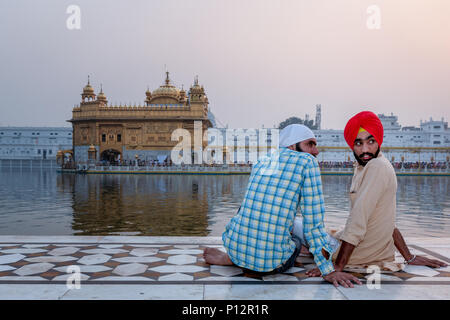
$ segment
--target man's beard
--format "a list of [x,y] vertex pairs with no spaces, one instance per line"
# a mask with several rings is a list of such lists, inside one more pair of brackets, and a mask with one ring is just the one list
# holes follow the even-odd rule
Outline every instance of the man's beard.
[[[306,152],[302,150],[300,146],[300,142],[299,142],[295,144],[295,151],[300,152]],[[315,157],[317,156],[312,154],[310,155],[313,155]]]
[[[363,153],[359,156],[353,151],[355,158],[357,161],[361,166],[365,166],[369,161],[377,157],[380,151],[380,150],[379,146],[375,154],[369,153],[368,152],[364,153]],[[361,159],[364,155],[368,155],[372,157],[368,160],[365,160]]]

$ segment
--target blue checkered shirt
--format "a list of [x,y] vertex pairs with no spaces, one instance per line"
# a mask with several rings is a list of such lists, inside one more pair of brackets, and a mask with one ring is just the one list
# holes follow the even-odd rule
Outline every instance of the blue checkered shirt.
[[[335,270],[331,258],[333,252],[329,247],[323,221],[325,211],[322,190],[322,186],[319,166],[316,158],[307,153],[293,151],[286,148],[280,148],[278,152],[274,153],[269,157],[262,158],[253,167],[244,198],[238,213],[228,223],[222,237],[228,255],[233,263],[241,267],[260,272],[272,271],[288,260],[294,252],[295,246],[291,234],[294,220],[299,206],[303,217],[303,231],[310,250],[318,267],[323,276]],[[328,261],[322,254],[322,248],[329,253]]]

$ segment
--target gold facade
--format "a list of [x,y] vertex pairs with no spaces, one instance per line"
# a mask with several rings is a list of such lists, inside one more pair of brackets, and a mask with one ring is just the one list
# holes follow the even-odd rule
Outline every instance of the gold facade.
[[194,126],[194,121],[201,121],[203,130],[206,131],[212,124],[208,117],[208,100],[203,87],[198,84],[198,79],[195,80],[188,93],[172,85],[167,71],[164,84],[152,92],[146,91],[145,105],[109,105],[102,88],[97,96],[89,83],[83,88],[81,105],[73,107],[71,122],[73,126],[73,144],[75,152],[75,159],[85,158],[77,154],[77,147],[90,147],[94,146],[98,149],[97,160],[101,158],[104,151],[112,151],[122,155],[128,151],[169,151],[179,142],[171,140],[172,132],[178,128],[187,129],[193,138]]

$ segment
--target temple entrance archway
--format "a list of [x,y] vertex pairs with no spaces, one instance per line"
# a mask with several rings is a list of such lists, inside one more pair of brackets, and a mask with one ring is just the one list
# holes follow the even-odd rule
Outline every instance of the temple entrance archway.
[[101,153],[100,158],[101,161],[106,161],[110,164],[117,164],[119,161],[121,157],[121,152],[118,151],[114,149],[108,149],[106,150],[105,150]]

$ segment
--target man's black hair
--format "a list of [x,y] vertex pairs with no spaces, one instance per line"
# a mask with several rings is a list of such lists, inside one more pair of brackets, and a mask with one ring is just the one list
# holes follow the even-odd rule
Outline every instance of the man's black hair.
[[300,144],[300,142],[299,142],[295,144],[295,150],[299,152],[305,152],[301,149]]

